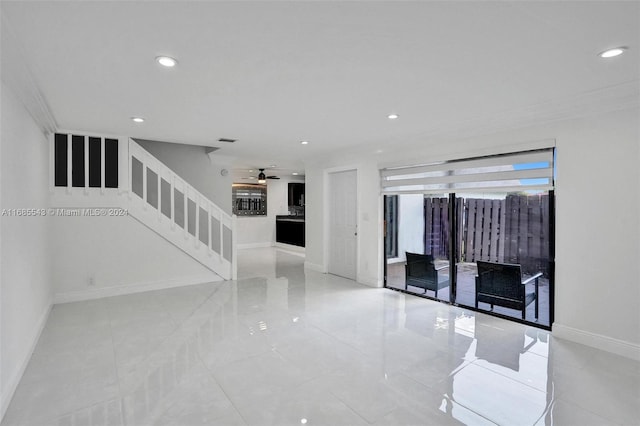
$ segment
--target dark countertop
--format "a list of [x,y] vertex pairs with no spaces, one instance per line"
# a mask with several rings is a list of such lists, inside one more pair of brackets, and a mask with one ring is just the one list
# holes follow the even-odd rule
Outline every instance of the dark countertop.
[[303,216],[283,215],[277,215],[276,217],[276,221],[280,221],[299,222],[305,222],[305,217]]

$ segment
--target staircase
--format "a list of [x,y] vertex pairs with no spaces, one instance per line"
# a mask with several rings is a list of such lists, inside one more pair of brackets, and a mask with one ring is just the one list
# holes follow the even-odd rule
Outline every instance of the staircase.
[[133,140],[125,137],[91,136],[62,131],[51,136],[51,167],[50,180],[52,209],[59,214],[66,213],[88,215],[129,215],[226,280],[237,279],[236,246],[235,242],[236,219],[225,212]]

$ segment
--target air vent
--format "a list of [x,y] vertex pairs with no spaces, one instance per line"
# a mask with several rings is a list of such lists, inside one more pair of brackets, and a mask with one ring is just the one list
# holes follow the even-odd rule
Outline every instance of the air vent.
[[218,141],[219,142],[233,143],[236,142],[236,139],[224,138],[219,138]]

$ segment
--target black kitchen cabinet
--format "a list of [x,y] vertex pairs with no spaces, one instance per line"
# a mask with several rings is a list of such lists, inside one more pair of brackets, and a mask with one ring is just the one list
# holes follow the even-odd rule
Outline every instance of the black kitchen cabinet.
[[305,220],[301,218],[289,216],[276,216],[276,242],[304,247],[305,245]]
[[288,185],[288,206],[297,206],[302,207],[305,203],[305,184],[303,183],[290,182]]

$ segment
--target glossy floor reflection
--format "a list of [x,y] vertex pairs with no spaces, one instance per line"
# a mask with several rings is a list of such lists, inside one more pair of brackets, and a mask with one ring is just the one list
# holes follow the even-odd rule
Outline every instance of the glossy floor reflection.
[[2,425],[447,425],[451,424],[548,425],[638,425],[640,417],[640,365],[630,360],[551,337],[545,331],[390,290],[368,288],[342,278],[303,270],[303,258],[273,249],[255,249],[239,252],[240,269],[238,282],[222,282],[55,306]]

